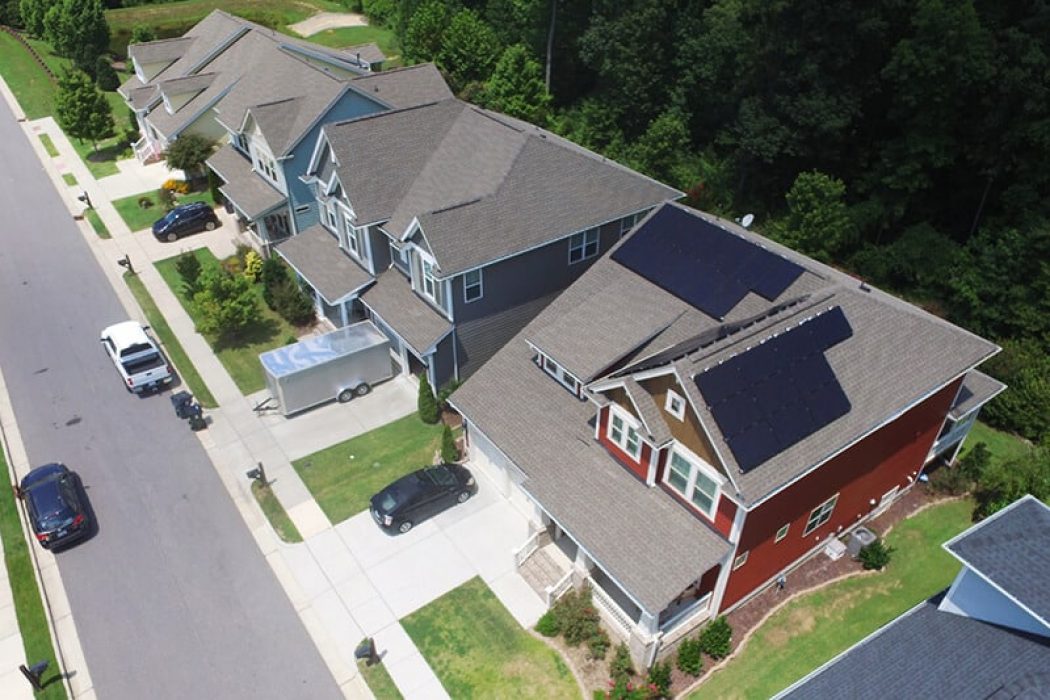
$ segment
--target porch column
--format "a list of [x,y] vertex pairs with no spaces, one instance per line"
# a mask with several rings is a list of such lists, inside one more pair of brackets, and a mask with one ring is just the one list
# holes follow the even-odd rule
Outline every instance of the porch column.
[[632,628],[628,642],[628,647],[633,661],[638,668],[649,668],[653,664],[660,642],[658,624],[658,617],[642,610],[636,625]]
[[588,577],[590,572],[594,565],[592,560],[584,551],[581,547],[577,547],[576,556],[574,561],[572,574],[573,585],[577,588],[581,587]]
[[644,633],[651,636],[658,632],[658,617],[644,610],[642,610],[638,621],[637,621],[639,629]]

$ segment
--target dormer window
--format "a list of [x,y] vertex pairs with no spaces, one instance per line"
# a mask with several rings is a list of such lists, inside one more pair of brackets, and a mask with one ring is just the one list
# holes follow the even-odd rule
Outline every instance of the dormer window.
[[673,390],[668,390],[664,407],[667,412],[679,420],[684,420],[685,410],[685,402],[684,398]]
[[635,461],[639,459],[641,448],[641,442],[638,430],[638,425],[633,418],[617,406],[613,405],[610,411],[609,423],[607,429],[607,437]]
[[542,368],[549,374],[578,397],[579,393],[580,383],[570,372],[546,355],[540,354],[538,361]]
[[346,235],[346,244],[347,250],[353,254],[356,258],[361,258],[360,245],[358,235],[358,230],[354,225],[350,216],[344,213],[344,220]]
[[713,468],[677,444],[672,449],[664,482],[691,503],[708,518],[713,520],[719,496],[720,485],[722,481]]

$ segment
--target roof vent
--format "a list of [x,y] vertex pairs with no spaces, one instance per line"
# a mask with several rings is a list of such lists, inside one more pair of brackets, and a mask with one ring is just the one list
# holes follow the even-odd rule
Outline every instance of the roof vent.
[[860,290],[866,292],[870,292],[871,288],[865,281],[861,281],[859,287]]

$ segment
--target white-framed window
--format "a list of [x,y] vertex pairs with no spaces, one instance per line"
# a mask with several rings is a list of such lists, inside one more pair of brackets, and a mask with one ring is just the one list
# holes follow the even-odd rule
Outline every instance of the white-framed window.
[[732,569],[736,570],[743,566],[747,562],[749,554],[749,551],[746,551],[736,557],[733,564]]
[[358,236],[358,230],[354,225],[353,220],[350,215],[344,212],[344,221],[347,243],[347,249],[356,257],[360,258],[360,244]]
[[836,505],[839,494],[836,494],[826,501],[812,510],[803,533],[803,538],[814,530],[827,522],[830,518]]
[[437,303],[436,291],[439,283],[434,276],[434,264],[424,259],[421,261],[422,277],[422,290],[425,295]]
[[640,436],[637,431],[637,424],[623,411],[612,405],[610,409],[609,423],[607,429],[607,437],[633,459],[637,460],[640,456],[641,448]]
[[599,231],[596,227],[573,235],[569,240],[569,264],[574,264],[597,255],[599,247]]
[[681,448],[675,447],[671,451],[664,481],[688,500],[707,517],[713,520],[719,496],[720,481],[709,468],[703,467],[697,459],[686,455]]
[[392,240],[389,243],[390,255],[393,262],[404,271],[407,271],[409,266],[407,250],[397,247]]
[[272,182],[276,184],[277,180],[276,165],[274,161],[269,155],[260,152],[256,152],[259,170]]
[[684,420],[685,410],[685,401],[683,397],[673,390],[668,390],[664,405],[665,410],[679,420]]
[[790,527],[790,522],[782,526],[777,532],[775,538],[775,543],[777,543],[784,539],[787,535]]
[[556,379],[575,395],[578,395],[579,389],[579,382],[572,374],[549,357],[545,355],[541,355],[542,368],[549,374]]
[[481,269],[477,269],[466,272],[463,277],[464,293],[464,301],[468,303],[480,299],[483,295],[483,286],[482,273]]
[[335,203],[330,200],[324,208],[325,214],[325,223],[327,227],[334,232],[338,232],[338,226],[335,208]]
[[619,234],[621,237],[628,233],[632,229],[639,219],[640,214],[633,214],[622,219],[620,223],[620,229]]

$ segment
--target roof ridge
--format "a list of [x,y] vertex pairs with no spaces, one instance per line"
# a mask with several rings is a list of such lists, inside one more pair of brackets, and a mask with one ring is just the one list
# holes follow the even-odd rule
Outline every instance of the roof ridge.
[[427,62],[408,66],[403,66],[387,69],[380,71],[361,74],[354,77],[350,81],[355,81],[387,76],[392,74],[405,72],[422,69],[429,66],[436,68],[436,65],[432,62]]
[[436,100],[436,101],[400,108],[370,113],[330,123],[325,125],[326,128],[355,124],[378,118],[387,117],[392,115],[405,113],[416,110],[432,107],[449,100]]

